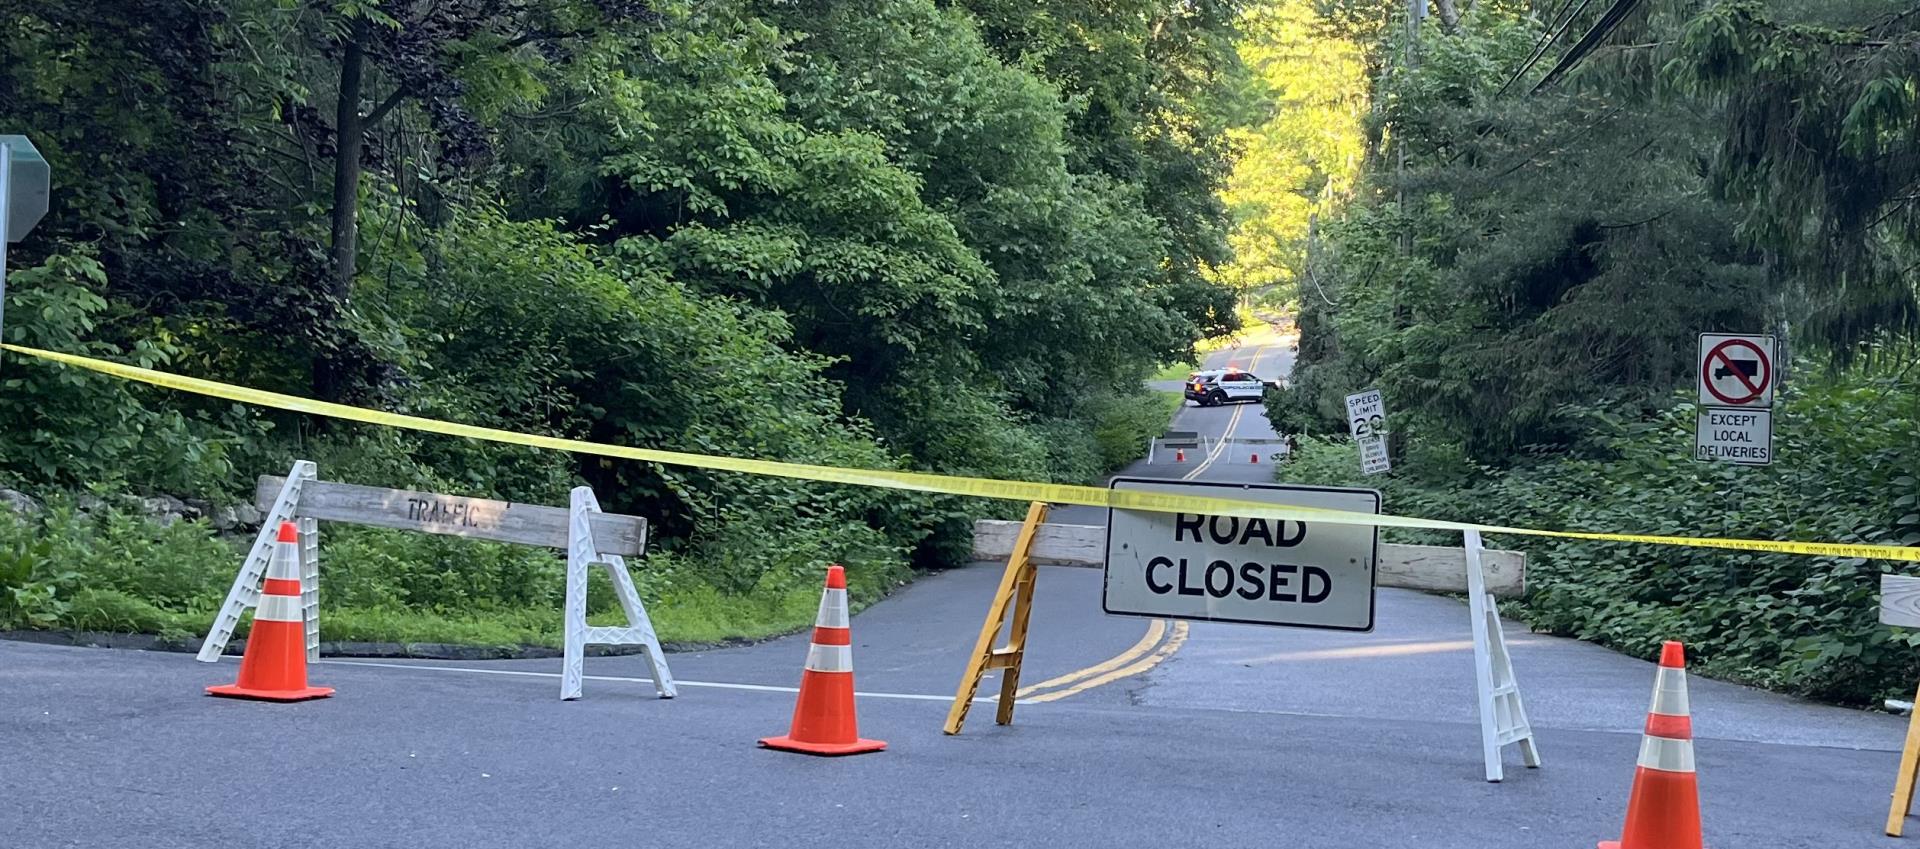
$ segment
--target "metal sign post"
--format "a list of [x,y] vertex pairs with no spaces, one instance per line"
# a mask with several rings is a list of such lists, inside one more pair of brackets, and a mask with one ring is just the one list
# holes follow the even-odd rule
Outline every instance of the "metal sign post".
[[7,259],[7,247],[10,240],[10,227],[9,214],[12,184],[12,145],[10,141],[0,137],[0,341],[4,341],[4,316],[6,293]]

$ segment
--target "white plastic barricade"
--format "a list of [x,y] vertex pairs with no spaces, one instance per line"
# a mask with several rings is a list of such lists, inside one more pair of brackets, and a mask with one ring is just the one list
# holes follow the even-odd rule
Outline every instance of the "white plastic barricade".
[[[264,575],[281,522],[294,522],[299,530],[306,646],[309,661],[319,659],[319,521],[332,521],[561,549],[568,553],[561,699],[580,698],[586,645],[641,645],[659,697],[672,698],[678,692],[655,631],[623,559],[644,552],[647,528],[644,518],[602,512],[590,487],[574,488],[568,509],[321,481],[312,461],[296,461],[287,477],[262,476],[256,498],[265,515],[263,525],[196,657],[203,662],[218,661],[247,610],[257,605]],[[624,626],[589,626],[586,621],[586,590],[589,571],[597,566],[606,571],[628,623]]]
[[1159,436],[1150,438],[1147,455],[1147,462],[1150,466],[1156,462],[1158,450],[1194,450],[1200,456],[1206,455],[1210,449],[1212,439],[1194,431],[1179,431],[1169,430]]

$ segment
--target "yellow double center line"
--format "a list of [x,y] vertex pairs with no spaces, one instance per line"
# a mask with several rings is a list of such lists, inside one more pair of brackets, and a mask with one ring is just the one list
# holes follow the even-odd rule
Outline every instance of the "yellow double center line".
[[[1148,671],[1177,652],[1189,636],[1188,622],[1156,619],[1151,621],[1143,637],[1127,650],[1101,663],[1021,688],[1016,694],[1017,698],[1034,703],[1063,699],[1084,691]],[[1205,472],[1224,452],[1245,413],[1246,405],[1236,405],[1219,440],[1196,467],[1183,476],[1181,480],[1193,480]],[[1253,373],[1265,351],[1264,345],[1257,349],[1248,371]]]
[[1193,480],[1203,473],[1222,455],[1241,419],[1246,408],[1242,406],[1236,406],[1223,432],[1222,436],[1198,465],[1180,479],[1185,480]]
[[1155,619],[1150,622],[1145,635],[1129,649],[1104,662],[1020,689],[1016,694],[1016,698],[1032,703],[1055,701],[1100,686],[1147,671],[1173,655],[1188,638],[1188,622]]

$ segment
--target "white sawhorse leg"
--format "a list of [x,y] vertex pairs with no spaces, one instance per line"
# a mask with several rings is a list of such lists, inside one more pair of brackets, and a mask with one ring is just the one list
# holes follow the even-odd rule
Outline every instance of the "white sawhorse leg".
[[1466,530],[1464,536],[1478,709],[1487,782],[1500,782],[1503,778],[1502,750],[1507,744],[1519,743],[1525,766],[1537,769],[1541,762],[1510,660],[1495,600],[1486,590],[1482,561],[1482,544],[1478,531]]
[[301,533],[302,595],[306,621],[308,661],[317,660],[318,636],[317,603],[317,523],[296,518],[302,484],[316,479],[318,469],[314,463],[302,460],[295,463],[274,503],[263,520],[262,526],[196,656],[200,662],[216,662],[227,647],[244,613],[257,605],[264,576],[282,522],[298,520]]
[[[581,698],[584,675],[584,650],[588,644],[619,645],[642,645],[659,698],[674,698],[678,691],[658,639],[622,557],[599,554],[593,540],[590,515],[601,511],[591,488],[582,486],[574,489],[571,496],[565,604],[565,629],[561,699],[568,700]],[[625,627],[592,627],[586,623],[586,599],[589,570],[596,565],[605,568],[628,621]]]

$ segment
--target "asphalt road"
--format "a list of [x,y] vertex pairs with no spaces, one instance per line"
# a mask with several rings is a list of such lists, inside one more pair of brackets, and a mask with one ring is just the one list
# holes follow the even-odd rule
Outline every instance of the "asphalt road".
[[[1047,566],[1040,574],[1022,703],[1013,726],[997,727],[983,704],[956,738],[939,729],[999,567],[983,564],[927,577],[853,619],[861,732],[891,742],[884,753],[829,760],[757,749],[755,739],[786,730],[807,637],[670,657],[682,697],[656,700],[638,658],[589,658],[585,699],[559,702],[558,660],[469,663],[322,661],[311,674],[339,695],[293,706],[205,698],[202,686],[230,681],[236,664],[199,665],[190,656],[0,642],[0,847],[525,847],[611,845],[654,847],[1211,847],[1491,849],[1586,847],[1618,835],[1654,674],[1652,664],[1508,625],[1517,672],[1546,766],[1526,771],[1511,752],[1504,784],[1481,780],[1464,605],[1447,598],[1382,589],[1376,632],[1359,634],[1204,623],[1172,624],[1100,614],[1098,570]],[[1878,847],[1904,723],[1896,718],[1810,704],[1695,677],[1692,700],[1708,846],[1775,849]],[[1181,426],[1244,434],[1265,424],[1253,406],[1182,410]],[[1269,480],[1270,469],[1214,459],[1197,480]],[[1187,469],[1154,465],[1153,475],[1184,477]]]

